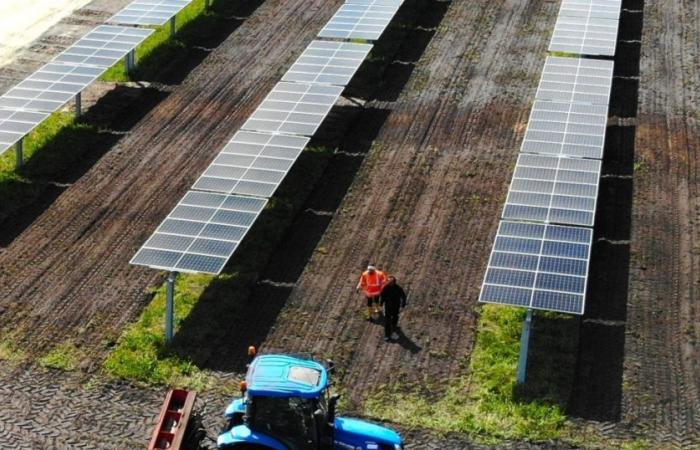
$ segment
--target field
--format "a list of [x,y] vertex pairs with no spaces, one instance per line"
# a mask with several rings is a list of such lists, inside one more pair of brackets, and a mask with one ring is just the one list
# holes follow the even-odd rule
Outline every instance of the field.
[[[336,360],[344,411],[393,423],[408,435],[409,448],[464,449],[495,443],[506,448],[697,448],[700,444],[699,312],[697,306],[699,183],[697,176],[700,6],[693,2],[624,1],[586,316],[580,319],[540,314],[535,321],[529,390],[515,397],[520,408],[535,404],[567,415],[566,423],[541,421],[536,434],[515,430],[507,420],[486,426],[465,403],[445,401],[463,388],[468,401],[479,375],[472,356],[490,330],[479,320],[489,314],[475,303],[559,5],[547,0],[408,0],[297,165],[221,278],[183,279],[201,292],[166,355],[190,363],[202,386],[199,408],[209,437],[222,427],[220,416],[234,382],[245,371],[245,348],[253,343],[265,351],[309,352]],[[337,8],[341,0],[238,0],[215,3],[215,14],[198,23],[209,31],[184,30],[178,45],[184,56],[169,67],[145,60],[141,83],[105,82],[90,91],[85,128],[64,130],[32,158],[20,176],[0,181],[0,196],[22,201],[4,204],[0,256],[0,400],[0,448],[142,448],[147,441],[165,389],[148,379],[115,380],[103,367],[128,327],[139,320],[164,278],[162,273],[128,265],[129,259]],[[399,341],[388,345],[381,340],[381,326],[362,320],[362,299],[354,290],[358,275],[369,261],[395,274],[410,294]],[[97,22],[126,2],[97,0],[58,26],[94,17]],[[39,58],[0,71],[1,87],[38,64]],[[66,43],[47,38],[33,52],[48,57]],[[51,147],[69,159],[59,165]],[[443,406],[456,415],[440,421]]]

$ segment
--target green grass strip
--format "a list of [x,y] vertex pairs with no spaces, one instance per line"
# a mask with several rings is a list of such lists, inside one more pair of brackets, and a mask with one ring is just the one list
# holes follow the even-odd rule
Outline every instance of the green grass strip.
[[[133,79],[139,79],[144,76],[149,78],[163,69],[172,65],[173,61],[181,59],[185,46],[182,40],[187,40],[188,36],[192,32],[196,34],[199,30],[190,30],[188,25],[192,25],[195,21],[205,21],[214,19],[215,13],[206,9],[205,0],[195,0],[176,15],[176,38],[171,37],[170,30],[170,23],[155,28],[155,32],[136,48],[137,67]],[[127,82],[133,80],[126,70],[124,59],[112,67],[102,76],[101,80],[111,82]],[[205,24],[199,24],[198,28]]]
[[407,392],[391,389],[375,393],[366,403],[366,413],[370,416],[394,422],[413,428],[427,428],[442,432],[456,432],[469,434],[479,440],[493,443],[505,440],[557,440],[565,436],[567,429],[566,416],[558,405],[540,401],[520,401],[515,397],[516,374],[519,351],[519,342],[524,316],[524,310],[490,305],[483,307],[479,323],[477,341],[471,357],[468,373],[447,382],[447,386],[436,386],[435,394],[431,388],[412,389]]

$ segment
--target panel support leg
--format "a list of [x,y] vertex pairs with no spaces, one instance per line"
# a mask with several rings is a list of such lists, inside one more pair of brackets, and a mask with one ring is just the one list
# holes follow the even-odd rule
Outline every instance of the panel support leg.
[[170,20],[170,35],[171,39],[175,37],[176,31],[176,16],[173,16]]
[[135,50],[132,50],[126,55],[125,60],[127,73],[128,75],[132,75],[136,68],[136,57]]
[[22,138],[17,142],[15,146],[16,160],[16,168],[18,168],[22,167],[24,163],[23,156],[23,147],[24,139]]
[[81,92],[80,92],[76,94],[75,99],[75,112],[76,118],[79,118],[82,114],[82,103]]
[[165,330],[165,335],[166,343],[170,343],[172,341],[174,334],[174,303],[175,281],[177,277],[177,272],[169,272],[166,283],[166,307]]
[[519,385],[525,384],[526,376],[527,361],[533,314],[533,309],[528,309],[527,312],[521,337],[520,353],[518,362],[517,383]]

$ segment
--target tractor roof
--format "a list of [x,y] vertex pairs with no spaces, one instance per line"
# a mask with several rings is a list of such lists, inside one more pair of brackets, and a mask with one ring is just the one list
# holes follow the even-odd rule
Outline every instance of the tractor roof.
[[276,397],[295,397],[312,398],[317,397],[328,387],[328,377],[327,370],[320,364],[311,360],[282,355],[263,355],[258,357],[251,363],[246,377],[248,393],[253,396]]

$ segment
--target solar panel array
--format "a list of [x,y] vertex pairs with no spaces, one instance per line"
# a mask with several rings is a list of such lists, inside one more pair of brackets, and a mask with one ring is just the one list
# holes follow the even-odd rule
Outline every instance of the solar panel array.
[[100,25],[56,57],[53,61],[62,63],[97,67],[107,69],[115,64],[152,34],[154,30],[106,25]]
[[[606,59],[547,57],[502,214],[501,220],[484,279],[479,301],[576,314],[584,314],[588,271],[606,130],[614,63]],[[614,55],[621,0],[563,0],[549,51],[563,51],[587,55]]]
[[343,91],[343,87],[309,83],[295,83],[279,82],[242,127],[244,130],[312,136],[317,130]]
[[135,0],[113,16],[107,21],[111,23],[135,25],[164,25],[178,13],[192,2],[192,0]]
[[539,86],[536,95],[537,100],[546,100],[579,103],[587,103],[607,106],[609,102],[614,64],[612,61],[589,59],[554,57],[549,56],[546,60]]
[[88,67],[79,65],[50,62],[4,94],[0,98],[0,107],[45,112],[51,113],[56,111],[97,79],[106,70],[102,68]]
[[108,69],[146,39],[153,31],[132,28],[100,25],[21,82],[0,96],[0,108],[2,112],[2,126],[0,130],[0,155],[19,142],[40,123],[52,113],[57,111],[96,80]]
[[141,265],[170,271],[189,272],[219,273],[253,224],[267,203],[267,199],[190,191],[182,199],[133,258],[131,264]]
[[[221,210],[221,205],[207,206],[210,201],[241,202],[246,198],[267,202],[282,182],[309,141],[324,121],[341,94],[372,49],[371,44],[318,40],[314,40],[309,45],[195,183],[191,189],[133,258],[131,263],[158,269],[180,272],[220,273],[239,242],[254,223],[264,204],[256,203],[261,208],[254,214],[245,214],[246,223],[227,223],[222,218],[240,219],[242,211],[237,210],[235,215]],[[380,36],[404,0],[348,0],[318,36],[373,40]],[[214,226],[243,227],[224,239],[209,235]],[[224,240],[227,244],[211,243],[212,239]]]
[[317,36],[326,38],[378,40],[402,4],[404,0],[348,0],[335,14]]
[[18,142],[49,116],[48,113],[15,110],[11,109],[0,108],[0,154],[2,154]]
[[372,46],[367,44],[334,42],[314,40],[307,48],[283,77],[282,82],[320,83],[346,86],[349,82],[371,50]]
[[592,230],[587,228],[501,221],[490,259],[480,297],[481,302],[503,304],[568,313],[583,314],[585,307],[585,296],[592,240]]
[[533,106],[528,125],[520,152],[576,157],[595,158],[601,159],[603,154],[607,117],[607,106],[572,103],[536,101]]
[[557,20],[553,36],[548,51],[557,51],[595,56],[614,56],[615,52],[621,6],[621,0],[563,0]]
[[271,197],[309,141],[308,137],[253,132],[239,131],[224,148],[209,167],[194,185],[192,189],[266,197]]
[[531,221],[547,223],[564,223],[576,225],[593,226],[601,166],[601,161],[595,160],[521,154],[518,159],[502,216],[505,219]]

